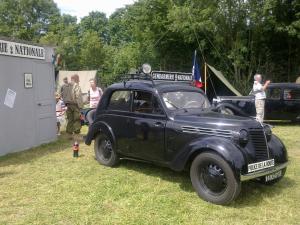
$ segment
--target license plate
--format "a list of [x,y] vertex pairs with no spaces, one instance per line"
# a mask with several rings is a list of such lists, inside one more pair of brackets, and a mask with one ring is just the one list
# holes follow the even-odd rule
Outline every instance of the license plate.
[[278,178],[282,176],[282,170],[280,170],[276,172],[268,175],[266,177],[265,175],[265,180],[266,182],[271,181]]
[[248,173],[249,173],[260,170],[267,168],[273,167],[275,164],[274,159],[270,159],[272,160],[268,160],[256,163],[250,164],[248,166]]

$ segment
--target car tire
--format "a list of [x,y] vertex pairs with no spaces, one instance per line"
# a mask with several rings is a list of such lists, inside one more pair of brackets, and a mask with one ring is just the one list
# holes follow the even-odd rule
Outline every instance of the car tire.
[[258,182],[265,185],[273,185],[280,181],[284,176],[286,171],[286,169],[285,167],[282,171],[282,176],[276,179],[269,181],[265,181],[265,177],[262,177],[258,179]]
[[239,195],[241,188],[241,183],[236,179],[234,174],[231,168],[225,160],[217,154],[209,152],[205,152],[198,155],[193,161],[190,170],[190,176],[192,184],[198,195],[203,199],[209,202],[221,205],[225,205],[229,203],[235,199]]
[[97,160],[100,164],[110,167],[113,167],[117,165],[119,162],[119,158],[115,150],[113,142],[112,142],[111,138],[104,134],[100,134],[102,135],[98,135],[95,139],[94,146],[95,155]]

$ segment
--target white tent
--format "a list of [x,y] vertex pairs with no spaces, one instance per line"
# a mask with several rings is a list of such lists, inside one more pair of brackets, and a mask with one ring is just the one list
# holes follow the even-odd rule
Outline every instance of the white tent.
[[57,87],[58,91],[59,89],[63,84],[63,78],[67,77],[69,82],[70,82],[71,78],[72,75],[77,74],[79,77],[80,82],[79,84],[81,88],[83,94],[87,94],[89,90],[90,86],[89,81],[91,79],[95,79],[97,71],[96,70],[93,70],[89,71],[59,71],[59,73],[57,79]]
[[299,76],[296,81],[297,84],[300,84],[300,76]]

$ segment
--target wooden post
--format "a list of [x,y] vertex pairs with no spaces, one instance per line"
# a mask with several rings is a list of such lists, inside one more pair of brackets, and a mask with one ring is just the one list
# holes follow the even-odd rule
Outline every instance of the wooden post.
[[206,95],[207,91],[207,65],[205,61],[204,75],[204,82],[205,88],[204,86],[205,93]]

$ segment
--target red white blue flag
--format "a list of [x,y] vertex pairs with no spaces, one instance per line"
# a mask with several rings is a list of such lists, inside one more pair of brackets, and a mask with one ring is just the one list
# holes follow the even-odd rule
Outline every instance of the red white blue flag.
[[203,85],[201,77],[201,72],[199,68],[199,66],[197,60],[197,51],[195,50],[193,62],[192,75],[193,73],[194,84],[196,87],[201,88],[203,87]]

